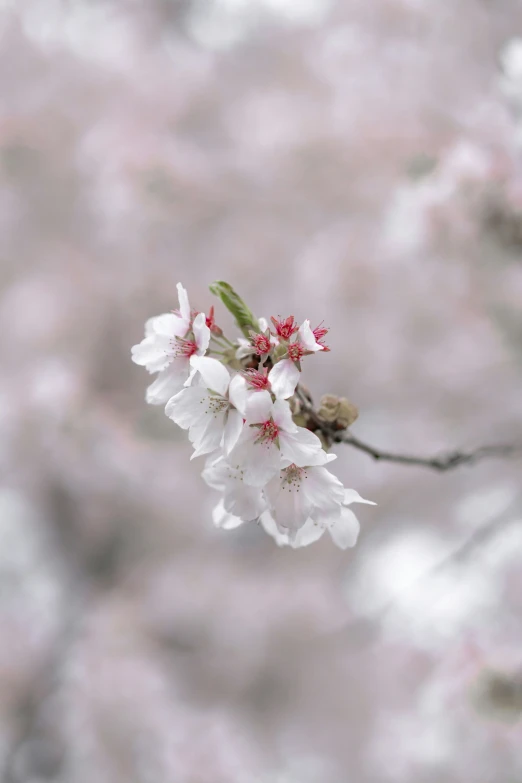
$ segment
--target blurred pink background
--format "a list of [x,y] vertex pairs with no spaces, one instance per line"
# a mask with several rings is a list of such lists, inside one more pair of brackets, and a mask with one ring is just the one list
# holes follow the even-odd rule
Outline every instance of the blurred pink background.
[[[148,375],[130,362],[130,346],[142,339],[144,319],[177,306],[175,284],[182,280],[195,306],[208,310],[213,279],[231,282],[258,315],[293,315],[329,325],[331,352],[305,364],[305,381],[317,397],[326,392],[345,394],[361,408],[353,433],[379,447],[428,455],[443,449],[522,439],[522,43],[522,5],[516,0],[3,0],[0,4],[0,352],[0,766],[3,783],[518,783],[522,776],[522,508],[520,461],[491,461],[445,474],[375,462],[348,447],[339,447],[335,471],[343,482],[380,505],[356,509],[363,529],[356,549],[341,553],[327,538],[305,550],[281,550],[254,524],[229,533],[212,528],[213,501],[184,435],[159,410],[144,403]],[[222,306],[214,302],[229,337],[236,333]]]

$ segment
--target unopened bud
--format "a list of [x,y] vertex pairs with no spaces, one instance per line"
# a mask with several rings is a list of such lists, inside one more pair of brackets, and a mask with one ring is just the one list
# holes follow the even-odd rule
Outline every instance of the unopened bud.
[[321,398],[318,415],[322,420],[329,424],[335,429],[347,429],[358,417],[358,411],[357,407],[345,398],[340,398],[335,395],[327,394]]
[[330,394],[326,394],[321,398],[318,415],[322,420],[330,424],[333,424],[337,418],[340,404],[340,400],[337,396]]
[[339,429],[345,429],[351,426],[355,422],[359,415],[359,411],[355,405],[345,398],[340,398],[339,404],[339,408],[336,422]]

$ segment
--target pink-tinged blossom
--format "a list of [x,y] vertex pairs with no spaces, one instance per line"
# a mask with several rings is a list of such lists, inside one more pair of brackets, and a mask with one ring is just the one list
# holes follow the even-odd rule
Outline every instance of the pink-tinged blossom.
[[246,401],[246,387],[244,379],[239,375],[231,376],[226,367],[214,358],[194,355],[190,359],[192,371],[199,374],[198,382],[183,389],[171,398],[165,408],[166,415],[182,428],[189,430],[189,438],[195,450],[191,458],[210,453],[222,447],[227,455],[236,443],[243,427],[243,412]]
[[265,390],[272,393],[276,398],[287,399],[293,395],[299,379],[299,372],[292,374],[286,374],[283,380],[278,379],[278,372],[273,372],[278,365],[276,364],[269,373],[265,366],[258,370],[252,369],[244,371],[243,376],[245,378],[247,386],[252,392]]
[[292,396],[299,381],[301,367],[299,362],[304,355],[324,350],[324,346],[319,343],[310,327],[310,321],[306,319],[297,331],[296,339],[289,343],[287,347],[287,356],[275,364],[270,374],[271,387],[275,395],[285,399]]
[[186,290],[178,282],[179,311],[168,313],[149,319],[145,325],[145,338],[131,349],[132,359],[137,365],[145,366],[150,373],[159,372],[156,380],[147,388],[146,397],[147,403],[157,405],[165,403],[182,388],[189,375],[190,367],[190,358],[195,355],[204,355],[209,345],[210,331],[206,324],[205,314],[201,313],[192,320],[190,307]]
[[251,339],[252,343],[253,349],[254,354],[258,356],[266,356],[271,352],[272,348],[272,344],[269,335],[264,333],[259,333],[257,334],[253,334]]
[[321,322],[316,328],[312,330],[313,335],[316,341],[317,345],[321,346],[324,351],[330,351],[330,349],[323,341],[326,335],[329,331],[329,328],[323,327]]
[[281,469],[282,459],[299,466],[308,465],[323,465],[331,459],[322,448],[320,440],[308,430],[297,426],[293,421],[289,404],[280,398],[273,402],[270,394],[265,390],[250,396],[247,402],[245,414],[246,424],[241,433],[240,437],[229,458],[230,463],[241,467],[245,483],[255,486],[263,486]]
[[[222,506],[226,513],[239,518],[241,522],[256,520],[267,507],[266,501],[262,488],[246,484],[244,480],[244,469],[239,465],[234,465],[223,456],[209,460],[202,474],[203,478],[208,485],[222,494]],[[235,527],[239,523],[229,525]]]
[[277,319],[272,316],[271,320],[275,328],[275,332],[280,339],[285,341],[290,339],[294,333],[298,331],[298,327],[295,321],[294,316],[290,316],[283,320],[281,319]]
[[243,372],[243,377],[244,377],[248,388],[253,391],[261,391],[265,390],[270,391],[271,385],[268,375],[268,371],[266,367],[263,367],[259,370],[253,369],[249,369]]
[[[257,349],[252,340],[239,336],[237,340],[238,347],[236,351],[236,358],[240,360],[249,357],[257,355]],[[259,329],[259,333],[264,335],[269,334],[269,338],[272,348],[278,344],[278,341],[276,337],[270,334],[267,320],[262,317],[257,320]],[[254,336],[258,333],[253,332]]]

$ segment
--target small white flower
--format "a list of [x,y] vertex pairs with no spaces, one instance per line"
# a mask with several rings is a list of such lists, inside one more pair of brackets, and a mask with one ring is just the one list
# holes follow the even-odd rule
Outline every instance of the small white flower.
[[286,401],[278,399],[273,403],[270,395],[266,390],[251,394],[247,401],[245,414],[246,424],[243,428],[240,437],[229,458],[230,463],[241,467],[245,483],[255,486],[263,486],[279,471],[285,459],[286,464],[294,463],[298,466],[321,465],[336,457],[327,454],[322,448],[320,440],[310,431],[293,423],[290,407]]
[[150,373],[159,372],[157,379],[147,388],[146,399],[149,404],[164,404],[180,390],[189,376],[190,364],[190,357],[194,355],[204,355],[208,347],[210,339],[210,332],[203,313],[198,314],[191,325],[191,312],[186,290],[179,282],[177,286],[180,308],[178,313],[168,313],[149,319],[145,326],[145,338],[131,349],[132,358],[135,363],[146,367]]
[[[340,514],[333,518],[323,517],[318,523],[310,518],[306,522],[292,537],[280,530],[270,511],[265,509],[260,515],[258,520],[267,534],[271,536],[279,546],[290,546],[294,548],[301,548],[309,545],[320,539],[327,529],[334,543],[343,550],[355,545],[359,534],[360,526],[356,516],[348,507],[352,503],[356,502],[373,505],[377,505],[373,502],[362,498],[355,490],[347,489],[345,495]],[[223,499],[221,499],[213,510],[213,521],[216,526],[227,530],[236,528],[243,524],[245,520],[227,510]]]
[[227,455],[239,439],[243,424],[243,412],[246,401],[246,388],[244,379],[239,375],[231,376],[226,367],[214,358],[199,356],[191,356],[190,363],[193,371],[200,374],[200,385],[193,385],[183,389],[170,399],[165,408],[166,415],[182,428],[189,430],[189,438],[195,449],[191,459],[214,451],[222,446]]
[[133,346],[131,350],[132,360],[137,364],[145,367],[151,374],[165,369],[171,361],[172,347],[172,341],[176,338],[182,338],[189,332],[191,316],[189,303],[186,291],[179,282],[177,288],[180,308],[178,313],[167,313],[148,319],[145,325],[145,338],[138,344]]
[[354,489],[345,489],[340,515],[318,517],[316,521],[310,517],[297,532],[293,538],[280,530],[271,513],[267,510],[261,515],[260,520],[266,532],[274,538],[279,546],[289,545],[293,548],[300,548],[316,542],[327,529],[333,541],[339,548],[344,550],[355,545],[359,534],[360,526],[358,519],[348,506],[354,503],[360,503],[372,505],[377,505],[372,501],[364,499]]
[[290,539],[294,538],[298,530],[304,526],[308,519],[318,523],[323,517],[334,519],[340,515],[345,493],[344,487],[337,477],[321,466],[298,467],[294,463],[280,471],[279,475],[271,479],[266,488],[266,494],[270,504],[271,513],[280,531],[287,533]]
[[243,481],[243,471],[241,467],[232,465],[222,456],[215,459],[210,459],[202,474],[203,478],[208,485],[223,494],[223,507],[226,512],[240,519],[234,527],[244,521],[251,521],[257,519],[267,506],[262,488],[248,485]]

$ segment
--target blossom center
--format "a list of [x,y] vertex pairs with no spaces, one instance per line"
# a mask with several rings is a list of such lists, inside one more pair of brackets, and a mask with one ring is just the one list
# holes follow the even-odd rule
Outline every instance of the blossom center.
[[220,396],[215,395],[211,395],[208,399],[207,411],[213,415],[217,415],[221,413],[228,408],[229,404],[227,400]]
[[266,372],[262,372],[258,370],[253,369],[249,369],[243,373],[247,383],[250,387],[256,390],[270,390],[271,385]]
[[174,357],[182,357],[189,358],[193,355],[197,353],[198,348],[197,344],[193,341],[184,339],[179,337],[175,337],[175,342],[173,346],[174,350]]
[[294,316],[290,316],[283,320],[279,320],[273,317],[271,319],[276,331],[277,335],[284,340],[289,340],[292,335],[297,331],[299,327],[295,324],[294,320]]
[[256,334],[253,338],[253,344],[256,354],[261,356],[267,354],[271,351],[271,347],[270,339],[264,334]]
[[289,490],[296,489],[298,490],[303,477],[304,469],[299,467],[294,464],[290,464],[282,473],[283,474],[282,481],[282,487]]
[[300,343],[295,342],[288,345],[288,355],[291,360],[295,362],[299,361],[303,357],[304,353],[304,349]]
[[327,333],[328,333],[329,329],[323,326],[322,323],[313,330],[313,334],[315,338],[317,343],[322,346],[323,350],[329,351],[329,348],[322,342]]
[[272,443],[278,439],[279,433],[279,428],[272,418],[258,425],[259,433],[256,442],[265,443]]

